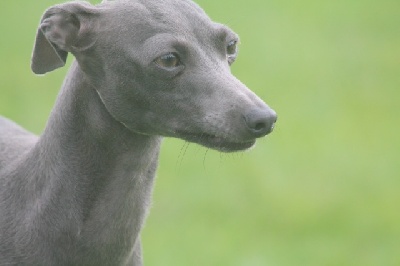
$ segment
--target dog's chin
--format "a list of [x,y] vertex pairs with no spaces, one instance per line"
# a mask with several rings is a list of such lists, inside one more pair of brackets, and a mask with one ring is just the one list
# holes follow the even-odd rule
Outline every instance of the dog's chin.
[[187,141],[196,143],[209,148],[223,152],[236,152],[243,151],[249,149],[255,145],[256,139],[241,142],[237,141],[233,141],[228,139],[208,134],[204,134],[184,133],[180,132],[177,137]]

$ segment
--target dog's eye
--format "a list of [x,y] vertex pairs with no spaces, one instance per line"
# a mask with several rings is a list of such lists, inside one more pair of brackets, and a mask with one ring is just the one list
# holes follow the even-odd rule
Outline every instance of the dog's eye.
[[173,68],[179,66],[181,63],[179,58],[177,54],[173,53],[169,53],[162,56],[161,56],[155,60],[155,63],[160,66],[164,68]]
[[230,55],[235,55],[237,52],[237,41],[235,40],[233,40],[229,42],[227,46],[227,54]]
[[231,64],[236,60],[237,53],[238,51],[237,44],[237,40],[233,40],[229,42],[227,46],[227,55],[228,63]]

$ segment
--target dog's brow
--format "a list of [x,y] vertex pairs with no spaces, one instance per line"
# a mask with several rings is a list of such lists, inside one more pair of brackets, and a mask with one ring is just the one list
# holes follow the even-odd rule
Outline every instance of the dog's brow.
[[238,35],[234,33],[231,29],[224,25],[218,24],[217,25],[216,32],[216,36],[218,40],[226,42],[225,41],[228,39],[239,39]]
[[226,27],[224,26],[219,26],[216,31],[216,35],[218,39],[223,40],[225,41],[228,35],[228,31]]

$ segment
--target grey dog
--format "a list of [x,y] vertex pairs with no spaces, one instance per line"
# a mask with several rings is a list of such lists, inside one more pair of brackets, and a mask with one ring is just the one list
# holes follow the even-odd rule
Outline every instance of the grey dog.
[[69,52],[76,58],[69,71],[43,134],[37,137],[5,118],[0,118],[0,265],[142,265],[140,231],[148,211],[162,137],[175,137],[224,152],[240,151],[252,147],[257,139],[271,132],[276,120],[276,113],[230,73],[230,66],[237,57],[238,36],[226,26],[211,21],[201,8],[189,0],[114,0],[95,5],[84,2],[69,2],[51,7],[44,13],[37,33],[31,66],[34,73],[43,74],[63,66]]

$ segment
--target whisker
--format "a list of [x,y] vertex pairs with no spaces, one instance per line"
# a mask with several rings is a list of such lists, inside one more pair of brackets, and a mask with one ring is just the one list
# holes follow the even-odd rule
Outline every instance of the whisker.
[[190,142],[185,141],[180,150],[175,167],[176,170],[180,169],[183,161],[183,159],[185,155],[190,144]]
[[205,164],[206,160],[206,156],[209,150],[208,148],[207,148],[204,154],[203,161],[203,167],[205,171],[206,169]]

